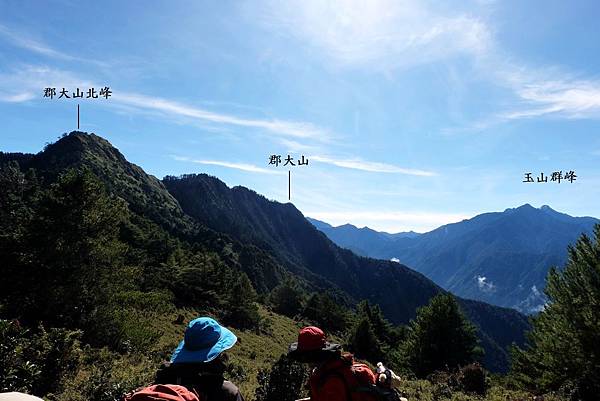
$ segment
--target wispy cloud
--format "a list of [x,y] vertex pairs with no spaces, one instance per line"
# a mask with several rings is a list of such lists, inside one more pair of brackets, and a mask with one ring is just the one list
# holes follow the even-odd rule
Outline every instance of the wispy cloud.
[[10,71],[0,72],[0,102],[9,102],[14,103],[25,102],[33,100],[38,96],[41,101],[43,94],[44,87],[66,87],[72,89],[76,87],[82,88],[87,87],[94,86],[91,80],[81,78],[70,72],[42,65],[17,65]]
[[485,131],[496,125],[517,120],[538,118],[579,119],[600,119],[600,79],[579,79],[557,67],[536,69],[524,67],[514,63],[501,61],[494,57],[480,60],[479,68],[493,80],[495,84],[510,91],[509,106],[505,106],[508,101],[504,100],[498,111],[462,126],[445,128],[441,131],[444,135],[465,132],[480,132]]
[[451,15],[443,15],[433,8],[427,8],[424,2],[413,0],[398,1],[394,0],[337,0],[333,1],[311,0],[299,0],[283,2],[271,0],[265,0],[257,7],[253,2],[252,15],[268,28],[280,34],[285,33],[321,50],[323,55],[342,65],[352,65],[387,68],[391,67],[420,64],[456,54],[486,52],[489,40],[488,29],[482,21],[471,16],[459,14]]
[[[275,118],[248,118],[226,113],[220,113],[172,100],[163,98],[134,93],[128,93],[115,90],[109,105],[127,108],[128,112],[149,112],[168,117],[181,117],[216,126],[233,126],[254,129],[269,133],[280,139],[310,140],[314,142],[325,143],[330,142],[334,136],[332,132],[309,122],[284,120]],[[81,87],[94,86],[93,82],[79,77],[71,72],[46,66],[24,65],[5,73],[0,73],[0,101],[9,102],[24,102],[32,99],[35,92],[42,94],[43,87]],[[303,145],[296,141],[289,141],[288,144],[294,144],[298,147]]]
[[92,64],[101,67],[109,67],[110,63],[92,58],[77,57],[58,50],[40,41],[35,40],[28,36],[27,34],[10,29],[7,26],[0,24],[0,40],[2,38],[13,46],[21,48],[30,52],[38,54],[52,59],[82,63]]
[[366,161],[358,159],[337,159],[320,156],[312,156],[311,159],[317,162],[333,165],[340,167],[364,171],[371,172],[401,174],[419,176],[433,176],[437,175],[435,172],[415,169],[405,168],[394,165],[383,163]]
[[332,135],[329,131],[308,122],[303,122],[273,119],[266,119],[246,118],[224,113],[219,113],[162,98],[128,93],[115,93],[114,99],[116,102],[146,110],[154,110],[161,113],[190,118],[217,124],[223,124],[264,130],[278,136],[311,139],[321,141],[328,141]]
[[324,221],[335,226],[341,225],[350,222],[358,227],[365,226],[390,232],[406,231],[413,230],[417,232],[426,232],[446,224],[457,222],[473,217],[473,215],[454,213],[446,213],[419,211],[408,212],[388,211],[364,211],[348,210],[344,211],[329,212],[327,211],[305,211],[304,215],[320,220]]
[[35,98],[35,94],[31,92],[28,91],[15,94],[6,94],[0,93],[0,102],[14,103],[18,103],[25,102],[31,100]]
[[573,80],[564,78],[556,80],[539,80],[531,82],[516,82],[517,86],[515,90],[517,94],[525,103],[523,109],[505,113],[504,118],[511,119],[527,118],[547,115],[554,115],[571,119],[586,118],[600,118],[600,81],[580,80]]
[[[375,0],[367,2],[359,0],[294,0],[284,3],[271,0],[265,0],[251,12],[269,29],[298,39],[312,47],[322,51],[318,53],[339,65],[363,67],[370,70],[382,69],[389,72],[393,68],[433,62],[459,54],[469,55],[482,77],[486,76],[498,86],[507,88],[513,93],[512,106],[509,110],[499,104],[497,111],[482,119],[468,123],[466,127],[445,129],[441,132],[470,131],[482,131],[494,125],[513,120],[548,116],[570,119],[600,119],[600,81],[592,79],[576,79],[567,73],[561,73],[556,67],[542,66],[526,68],[514,61],[507,61],[502,50],[495,41],[491,29],[484,20],[471,14],[452,13],[433,8],[420,1]],[[482,1],[480,7],[487,7],[487,1]]]
[[74,60],[77,58],[74,57],[54,49],[47,45],[29,38],[22,34],[16,32],[1,24],[0,25],[0,37],[3,37],[15,46],[49,57],[67,60]]
[[243,163],[238,163],[225,161],[213,160],[206,160],[194,159],[187,157],[173,155],[172,157],[174,160],[188,162],[205,165],[211,165],[223,167],[240,170],[248,172],[258,173],[265,174],[284,174],[284,172],[279,171],[271,169],[262,168],[255,165]]

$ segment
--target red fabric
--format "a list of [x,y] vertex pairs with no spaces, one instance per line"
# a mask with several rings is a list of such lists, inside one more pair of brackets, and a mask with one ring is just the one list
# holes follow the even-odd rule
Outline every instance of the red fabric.
[[326,342],[326,338],[324,332],[320,328],[313,326],[309,326],[300,330],[298,337],[298,350],[304,351],[308,351],[321,349],[325,346]]
[[[310,378],[309,383],[311,394],[311,401],[374,401],[375,397],[371,394],[360,392],[354,392],[351,390],[357,387],[375,384],[375,376],[371,369],[366,365],[354,362],[351,365],[342,360],[334,360],[327,363],[314,371]],[[347,391],[350,391],[350,397],[348,397]]]
[[154,385],[147,387],[125,397],[125,401],[200,401],[196,395],[183,386],[175,385],[164,385],[160,384],[158,385]]

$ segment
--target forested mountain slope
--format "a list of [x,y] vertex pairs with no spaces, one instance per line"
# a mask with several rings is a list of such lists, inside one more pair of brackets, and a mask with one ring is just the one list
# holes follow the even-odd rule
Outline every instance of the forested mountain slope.
[[[464,221],[442,226],[434,230],[411,238],[403,237],[390,238],[388,233],[379,233],[366,228],[352,230],[346,225],[338,227],[326,227],[321,221],[316,225],[338,244],[367,256],[385,259],[396,258],[427,276],[439,285],[457,295],[519,310],[525,313],[533,313],[540,310],[546,301],[543,292],[547,273],[552,266],[562,267],[566,260],[568,245],[574,243],[581,234],[591,235],[594,225],[600,221],[592,217],[574,217],[558,212],[547,206],[536,208],[526,204],[500,212],[485,213]],[[370,230],[370,236],[373,240],[367,241],[363,238],[366,230]]]
[[[406,323],[414,316],[417,309],[442,290],[422,275],[401,264],[358,256],[336,245],[314,227],[293,205],[273,202],[243,187],[229,188],[216,178],[205,175],[190,175],[179,178],[167,177],[162,182],[127,161],[121,153],[102,138],[92,134],[72,132],[36,155],[2,154],[6,177],[12,187],[8,201],[21,205],[20,197],[28,196],[27,203],[38,208],[36,194],[27,195],[22,183],[49,190],[48,200],[59,214],[70,208],[55,202],[88,202],[72,192],[81,190],[83,195],[94,197],[97,191],[85,192],[97,177],[107,189],[107,198],[98,198],[99,205],[112,204],[120,211],[125,206],[116,243],[117,260],[123,274],[135,274],[130,286],[146,291],[171,291],[177,304],[215,308],[227,319],[252,318],[252,312],[237,307],[251,308],[247,302],[235,304],[236,290],[252,296],[241,274],[246,273],[256,291],[266,294],[287,277],[293,277],[307,290],[333,290],[351,305],[363,299],[379,305],[387,317],[395,323]],[[521,343],[527,324],[525,317],[514,311],[462,299],[461,304],[469,317],[480,329],[480,337],[486,352],[486,365],[493,370],[505,370],[507,366],[506,347],[513,342]],[[85,249],[91,221],[83,219],[79,237],[57,223],[47,226],[58,232],[48,232],[43,241],[49,241],[39,256],[47,259],[49,264],[64,263],[44,254],[64,235],[83,241],[81,245]],[[68,177],[69,171],[85,171],[88,175]],[[14,253],[15,266],[25,263]],[[127,266],[141,266],[129,273]],[[123,290],[130,285],[122,278]],[[78,323],[62,322],[76,328]],[[112,256],[103,263],[110,265]],[[210,280],[216,280],[212,288]]]

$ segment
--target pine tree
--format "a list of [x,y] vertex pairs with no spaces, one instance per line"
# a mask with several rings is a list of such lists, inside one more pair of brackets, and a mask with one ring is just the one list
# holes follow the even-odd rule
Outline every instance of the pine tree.
[[406,326],[395,326],[385,319],[383,313],[378,305],[371,305],[368,301],[364,300],[358,304],[353,326],[348,337],[347,347],[359,358],[364,359],[374,364],[381,362],[394,370],[399,371],[404,368],[400,352],[400,345],[406,335]]
[[257,295],[246,273],[240,272],[237,280],[232,287],[231,296],[227,310],[227,314],[226,321],[233,326],[240,328],[255,328],[259,325],[260,317],[258,311],[258,307],[256,303],[257,299]]
[[126,248],[119,238],[120,227],[127,217],[128,210],[123,200],[108,195],[103,185],[90,171],[72,171],[61,176],[58,181],[40,195],[40,199],[35,206],[35,213],[27,227],[23,239],[23,244],[28,253],[23,259],[20,274],[11,278],[15,288],[21,289],[12,301],[11,312],[26,317],[26,322],[40,320],[52,325],[84,329],[86,340],[103,343],[113,340],[118,331],[111,315],[111,305],[117,293],[129,288],[135,281],[135,271],[126,267],[124,263]]
[[548,298],[548,302],[544,310],[537,316],[532,319],[532,329],[528,336],[528,343],[524,349],[513,348],[512,374],[516,379],[533,388],[544,391],[561,389],[570,394],[573,400],[596,400],[600,391],[600,224],[594,229],[595,241],[584,235],[568,251],[569,256],[564,270],[551,269],[547,277],[545,292]]
[[0,307],[9,315],[17,315],[16,311],[20,309],[19,293],[23,290],[15,285],[22,281],[22,277],[27,275],[24,271],[24,266],[29,259],[30,251],[24,241],[28,226],[33,216],[32,204],[38,195],[38,185],[36,176],[32,169],[27,175],[22,173],[16,160],[0,165],[0,216],[0,270]]
[[306,302],[302,315],[313,322],[327,332],[341,333],[347,328],[349,320],[349,310],[339,304],[327,293],[313,293]]
[[460,309],[458,303],[451,294],[439,294],[430,300],[429,305],[419,308],[416,318],[410,323],[408,337],[404,345],[404,352],[414,373],[419,377],[424,377],[437,370],[454,369],[472,362],[483,353],[478,344],[475,327],[470,323]]
[[374,364],[381,360],[383,356],[382,344],[381,344],[374,331],[370,321],[366,318],[362,318],[355,327],[350,338],[350,348],[357,358],[366,360]]
[[297,283],[291,279],[287,278],[281,284],[274,288],[270,295],[269,299],[274,311],[289,317],[293,317],[301,312],[303,308],[304,297],[302,291]]

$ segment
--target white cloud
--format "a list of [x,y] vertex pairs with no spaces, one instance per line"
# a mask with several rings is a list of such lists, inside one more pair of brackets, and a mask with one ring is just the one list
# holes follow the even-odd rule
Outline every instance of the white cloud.
[[326,222],[334,226],[338,226],[349,222],[358,227],[366,226],[380,231],[393,232],[403,232],[407,231],[426,232],[446,224],[457,222],[473,217],[474,214],[470,215],[454,213],[446,213],[415,211],[411,212],[385,211],[378,212],[372,211],[359,211],[347,210],[345,211],[303,211],[304,215]]
[[113,99],[117,102],[125,105],[134,107],[145,110],[152,110],[169,115],[186,117],[216,124],[221,124],[260,129],[267,131],[278,136],[290,137],[326,141],[330,139],[331,133],[327,130],[307,122],[303,122],[274,119],[266,119],[246,118],[224,113],[219,113],[188,105],[163,98],[146,96],[138,94],[124,93],[115,93]]
[[177,156],[172,156],[172,158],[178,161],[182,161],[206,165],[212,165],[234,169],[240,170],[248,172],[258,173],[265,174],[284,174],[284,172],[279,171],[272,169],[268,169],[259,167],[251,164],[230,162],[226,161],[210,160],[204,160],[192,159],[187,157]]
[[[513,61],[507,61],[502,50],[498,48],[490,29],[482,19],[470,14],[443,12],[416,0],[295,0],[284,2],[265,0],[258,9],[258,19],[269,28],[297,38],[313,47],[321,50],[322,55],[341,65],[365,67],[371,70],[383,69],[387,72],[391,68],[432,62],[458,54],[464,54],[470,56],[479,72],[500,87],[507,87],[512,93],[515,106],[510,110],[501,110],[480,121],[469,123],[467,130],[483,131],[493,125],[512,120],[548,116],[571,119],[600,118],[600,81],[592,79],[577,79],[555,67],[542,66],[526,68]],[[443,132],[459,131],[462,129],[446,128]],[[479,5],[486,8],[486,1]]]
[[515,308],[520,311],[526,313],[537,313],[542,311],[546,308],[547,298],[543,293],[539,291],[535,285],[531,286],[531,291],[525,300],[521,301],[519,304],[515,305]]
[[[364,67],[373,70],[381,69],[388,71],[393,68],[432,62],[459,54],[469,55],[482,75],[500,87],[509,88],[514,96],[513,103],[517,106],[509,110],[501,110],[484,119],[468,124],[467,130],[483,131],[493,125],[512,120],[545,116],[573,119],[600,118],[600,81],[592,79],[575,79],[554,69],[549,75],[547,66],[524,68],[516,62],[506,61],[503,50],[499,49],[486,22],[472,14],[442,12],[417,0],[374,0],[370,1],[354,0],[295,0],[284,2],[265,0],[257,7],[253,7],[253,15],[265,26],[278,34],[291,36],[312,47],[320,50],[319,54],[340,65]],[[460,131],[462,129],[447,128],[444,132]],[[485,8],[488,1],[482,1],[480,6]]]
[[529,82],[516,82],[515,92],[525,103],[526,107],[521,110],[509,112],[504,115],[507,119],[514,119],[553,115],[574,119],[583,118],[600,118],[600,81],[572,80],[567,77],[556,80],[533,80]]
[[[126,108],[128,112],[150,112],[169,117],[181,117],[216,126],[232,126],[256,129],[269,133],[280,139],[291,138],[298,140],[310,140],[321,143],[327,143],[333,138],[333,134],[328,130],[308,122],[283,120],[274,118],[247,118],[225,113],[219,113],[168,99],[140,94],[122,92],[113,88],[113,94],[108,105]],[[21,65],[9,72],[0,73],[0,101],[9,102],[20,102],[33,99],[33,94],[38,92],[41,100],[44,87],[67,88],[71,89],[97,86],[92,81],[81,78],[71,72],[45,66]],[[287,144],[300,144],[292,141]]]
[[395,258],[391,258],[390,261],[396,263],[400,263],[400,260],[399,259],[394,257]]
[[80,78],[69,72],[45,66],[23,65],[19,65],[11,71],[0,73],[0,102],[24,102],[33,100],[37,97],[43,101],[43,92],[46,87],[66,88],[73,89],[77,87],[82,88],[94,86],[90,80]]
[[462,127],[448,127],[441,131],[445,134],[468,131],[480,132],[488,130],[493,126],[510,121],[533,118],[590,119],[600,119],[600,80],[575,78],[572,74],[562,71],[558,68],[549,68],[537,70],[502,61],[492,56],[480,60],[479,67],[496,84],[509,90],[511,95],[508,101],[511,106],[506,106],[507,101],[498,107],[499,111],[493,113],[479,120],[473,121]]
[[419,176],[433,176],[437,175],[436,173],[429,171],[405,168],[394,165],[383,163],[366,161],[358,159],[337,159],[321,156],[312,156],[311,160],[322,163],[333,165],[340,167],[365,171],[371,172],[392,173]]
[[478,287],[481,291],[486,292],[493,292],[496,290],[496,286],[484,276],[477,276],[476,278]]
[[321,50],[323,55],[342,65],[353,65],[385,68],[418,64],[461,53],[478,54],[486,51],[489,40],[489,34],[486,25],[479,19],[463,14],[443,15],[433,8],[427,8],[423,2],[416,0],[328,0],[298,0],[283,2],[272,0],[266,0],[257,8],[253,2],[252,14],[268,28],[279,34],[283,32]]
[[31,92],[27,91],[28,92],[24,92],[13,94],[4,94],[0,93],[0,102],[14,103],[18,103],[25,102],[31,100],[35,98],[35,94]]
[[101,67],[108,67],[111,65],[105,61],[100,61],[93,58],[76,57],[58,50],[42,42],[35,40],[20,32],[10,29],[4,25],[0,24],[0,39],[4,38],[9,43],[13,46],[21,48],[33,53],[34,53],[54,59],[82,63],[92,64]]
[[49,57],[67,60],[75,60],[76,58],[56,50],[42,43],[26,37],[24,35],[14,32],[5,26],[0,24],[0,37],[3,37],[15,46],[20,47],[29,51],[44,55]]

